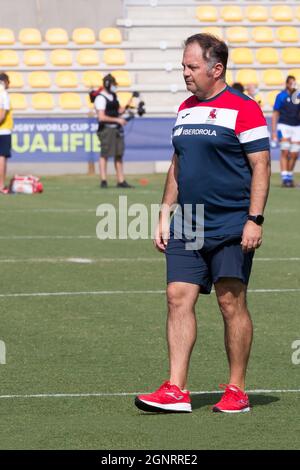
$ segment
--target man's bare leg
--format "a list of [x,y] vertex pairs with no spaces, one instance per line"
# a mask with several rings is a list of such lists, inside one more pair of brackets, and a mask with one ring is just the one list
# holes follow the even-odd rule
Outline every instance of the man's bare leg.
[[115,158],[115,165],[116,175],[117,183],[121,183],[124,182],[125,177],[124,176],[123,163],[122,159],[118,158]]
[[6,171],[7,165],[7,161],[6,157],[2,156],[0,156],[0,190],[2,190],[5,186]]
[[199,295],[200,289],[199,285],[181,282],[173,282],[168,284],[167,291],[168,310],[167,327],[167,337],[169,354],[170,374],[170,384],[178,386],[181,390],[186,389],[189,364],[191,355],[197,336],[197,326],[195,314],[195,306]]
[[100,177],[102,181],[107,181],[107,157],[101,156],[100,155],[99,164]]
[[247,308],[246,299],[246,293],[247,287],[240,280],[232,278],[223,278],[215,284],[216,294],[220,309],[223,316],[225,331],[225,346],[229,364],[230,374],[229,383],[238,387],[243,391],[245,388],[245,383],[246,371],[252,343],[253,333],[253,328],[250,314]]

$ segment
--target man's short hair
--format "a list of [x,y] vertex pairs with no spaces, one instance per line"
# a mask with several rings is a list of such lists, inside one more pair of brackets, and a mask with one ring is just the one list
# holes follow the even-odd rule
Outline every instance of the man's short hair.
[[2,72],[0,72],[0,81],[9,82],[9,77],[6,73]]
[[291,75],[288,75],[286,79],[286,84],[291,80],[296,80],[295,76]]
[[184,43],[184,48],[193,43],[198,43],[202,50],[202,56],[205,61],[209,64],[209,68],[211,68],[218,63],[222,63],[224,70],[222,76],[219,78],[225,78],[226,71],[228,58],[228,48],[225,42],[210,34],[200,33],[188,37]]

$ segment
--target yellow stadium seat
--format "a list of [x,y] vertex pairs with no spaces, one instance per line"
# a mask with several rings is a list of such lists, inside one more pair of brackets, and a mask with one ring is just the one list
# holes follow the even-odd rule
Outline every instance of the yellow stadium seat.
[[273,20],[278,21],[291,21],[293,18],[293,11],[291,7],[287,5],[276,5],[271,7],[271,15]]
[[130,87],[132,83],[131,78],[129,72],[125,70],[120,70],[122,71],[113,71],[112,74],[115,78],[119,87]]
[[16,66],[19,64],[19,60],[17,52],[12,50],[0,50],[0,66]]
[[34,71],[29,74],[28,81],[30,87],[35,88],[49,88],[51,85],[51,80],[48,72],[44,71]]
[[265,85],[270,86],[281,86],[284,84],[285,80],[284,76],[282,71],[278,69],[267,69],[262,72],[263,78]]
[[268,92],[266,96],[267,96],[267,101],[269,105],[273,108],[277,95],[280,93],[280,90],[273,90],[269,92]]
[[11,45],[15,43],[15,38],[14,33],[11,29],[7,28],[0,28],[0,45]]
[[120,92],[118,93],[117,94],[118,100],[120,104],[122,107],[126,106],[132,96],[132,93],[130,92]]
[[20,72],[10,71],[8,74],[10,82],[10,87],[13,88],[21,88],[24,86],[24,82],[22,74]]
[[221,39],[223,39],[223,35],[222,28],[213,26],[206,26],[208,27],[201,28],[201,32],[204,33],[210,34],[215,36]]
[[119,49],[106,49],[103,56],[104,62],[108,65],[124,65],[126,62],[125,54],[123,50]]
[[99,56],[97,50],[89,49],[82,49],[78,51],[77,56],[77,61],[79,65],[86,66],[99,65]]
[[25,50],[23,58],[25,65],[30,66],[42,66],[46,64],[46,58],[44,50],[40,50],[36,49],[38,50]]
[[59,102],[60,108],[67,110],[77,110],[81,108],[82,107],[82,103],[80,95],[76,93],[71,92],[67,92],[59,95]]
[[103,75],[101,72],[97,71],[84,71],[82,77],[82,82],[86,88],[94,88],[102,86],[103,80]]
[[269,42],[274,42],[273,31],[271,27],[259,26],[257,26],[252,29],[252,36],[254,41],[257,42],[264,42],[262,43]]
[[252,50],[249,48],[234,48],[236,49],[232,49],[231,55],[231,59],[233,63],[238,64],[252,64],[254,60]]
[[52,45],[64,45],[68,44],[69,40],[67,31],[61,28],[51,28],[46,31],[45,38],[48,43]]
[[78,82],[76,73],[73,71],[59,71],[58,73],[57,71],[55,78],[55,82],[56,86],[63,88],[75,88],[78,86]]
[[259,63],[264,64],[277,64],[279,61],[279,56],[277,51],[275,48],[267,47],[260,48],[256,50],[256,58]]
[[85,98],[86,105],[90,110],[94,110],[94,103],[91,102],[90,99],[89,95],[86,95]]
[[300,68],[293,68],[295,69],[291,69],[287,71],[286,75],[291,75],[295,77],[299,88],[300,82]]
[[249,41],[249,37],[248,30],[246,27],[238,26],[233,26],[235,27],[230,27],[226,29],[226,36],[228,41],[231,42],[247,42]]
[[88,28],[76,28],[73,32],[72,36],[72,40],[77,44],[81,45],[86,44],[94,44],[96,40],[94,31],[92,29]]
[[299,64],[300,62],[300,48],[292,47],[287,47],[289,48],[284,48],[282,51],[282,57],[283,61],[287,64]]
[[299,39],[298,32],[297,28],[292,26],[282,26],[277,28],[276,33],[277,36],[280,42],[298,42]]
[[296,9],[296,16],[299,21],[300,19],[300,7],[299,5]]
[[196,16],[199,21],[204,22],[213,22],[217,21],[218,17],[218,13],[216,7],[209,5],[205,5],[197,7],[196,12]]
[[53,94],[49,93],[35,93],[32,97],[32,105],[33,109],[38,110],[51,110],[55,107],[54,103]]
[[240,69],[242,70],[238,70],[234,81],[242,83],[243,85],[247,85],[252,83],[256,85],[259,83],[258,74],[257,76],[257,71],[253,69]]
[[228,5],[221,8],[221,16],[224,21],[232,22],[233,21],[242,21],[243,17],[242,9],[238,6],[234,5]]
[[122,42],[122,38],[120,30],[116,28],[103,28],[103,29],[99,31],[99,39],[102,43],[107,44],[119,44]]
[[231,71],[232,70],[227,70],[226,73],[226,77],[225,79],[226,83],[230,85],[230,86],[232,85],[234,81],[233,80],[233,75]]
[[267,21],[269,17],[267,8],[265,6],[257,5],[251,5],[246,8],[246,16],[249,21],[256,22],[263,21]]
[[19,40],[22,44],[27,45],[40,45],[42,41],[42,39],[41,34],[39,30],[35,28],[24,28],[20,30],[19,35]]
[[11,93],[10,96],[10,100],[12,109],[15,110],[23,110],[27,108],[27,102],[26,95],[19,93]]
[[68,50],[64,49],[56,49],[51,52],[50,57],[51,64],[55,66],[71,66],[73,61],[72,57],[72,53]]

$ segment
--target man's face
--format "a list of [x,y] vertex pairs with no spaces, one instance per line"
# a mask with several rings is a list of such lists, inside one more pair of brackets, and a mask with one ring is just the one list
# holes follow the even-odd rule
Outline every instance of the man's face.
[[287,83],[286,88],[287,88],[289,92],[291,92],[296,89],[296,81],[293,79],[289,79]]
[[189,91],[197,96],[205,95],[213,87],[215,83],[214,72],[214,68],[209,71],[208,63],[203,59],[202,54],[202,50],[198,43],[195,42],[188,45],[185,49],[183,55],[183,59],[182,63],[183,67],[183,76],[186,83],[187,89]]

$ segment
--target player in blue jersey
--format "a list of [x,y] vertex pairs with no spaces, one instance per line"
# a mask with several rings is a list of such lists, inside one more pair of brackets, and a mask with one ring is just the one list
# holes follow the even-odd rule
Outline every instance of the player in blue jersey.
[[277,95],[273,109],[272,122],[272,140],[280,142],[280,147],[281,151],[280,162],[282,185],[284,187],[294,187],[293,172],[298,156],[300,149],[300,104],[293,102],[293,98],[292,96],[296,89],[296,81],[294,76],[289,75],[286,80],[286,88]]
[[[167,266],[167,293],[168,307],[167,332],[170,372],[169,378],[156,392],[137,396],[135,400],[136,407],[145,411],[176,412],[188,412],[192,411],[190,396],[187,386],[188,368],[197,332],[195,306],[200,294],[209,294],[213,284],[225,327],[225,344],[229,365],[229,380],[221,400],[213,407],[213,411],[232,412],[244,412],[250,409],[248,397],[245,392],[245,375],[251,348],[253,329],[246,301],[247,288],[254,251],[262,244],[262,232],[263,214],[268,195],[270,172],[269,143],[266,121],[257,103],[245,95],[229,87],[225,81],[228,50],[225,43],[211,35],[198,34],[186,39],[183,57],[183,75],[188,91],[193,94],[180,106],[173,134],[174,155],[166,180],[162,208],[154,242],[157,249],[166,254]],[[191,232],[179,233],[187,218],[196,240],[191,241]],[[177,202],[178,207],[170,227],[169,221],[170,209]],[[204,209],[204,232],[197,214],[199,207]]]

